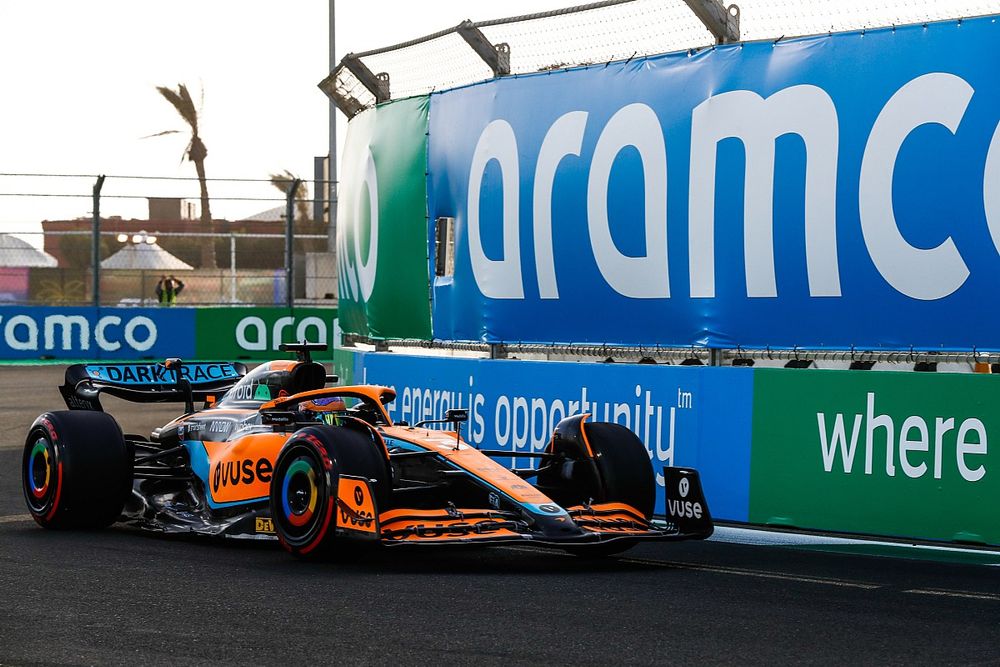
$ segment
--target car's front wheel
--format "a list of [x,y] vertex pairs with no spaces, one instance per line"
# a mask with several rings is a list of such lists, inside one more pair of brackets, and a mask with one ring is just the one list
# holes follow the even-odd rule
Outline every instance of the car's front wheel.
[[[564,419],[556,426],[550,452],[562,458],[560,463],[550,467],[538,475],[538,489],[566,508],[594,503],[622,503],[634,509],[647,521],[651,520],[655,506],[655,477],[648,453],[640,439],[629,429],[615,423],[587,422],[587,415],[578,415]],[[566,548],[570,552],[583,556],[604,556],[623,552],[636,544],[636,540],[619,539],[610,541]]]
[[[327,555],[331,556],[347,547],[349,541],[338,538],[338,509],[346,516],[345,527],[359,540],[372,541],[377,539],[377,515],[379,503],[384,501],[390,485],[387,469],[367,429],[349,427],[311,426],[296,432],[283,447],[276,461],[270,488],[270,504],[276,532],[283,546],[297,556]],[[339,487],[350,488],[347,502],[338,497]]]

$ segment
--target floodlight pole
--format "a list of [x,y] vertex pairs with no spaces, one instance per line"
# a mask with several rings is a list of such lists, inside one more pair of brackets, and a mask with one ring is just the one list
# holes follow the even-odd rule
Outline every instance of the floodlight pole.
[[[328,252],[336,253],[336,230],[338,205],[337,160],[337,108],[334,104],[329,106],[329,141],[327,178],[329,182],[325,184],[329,209],[328,230]],[[335,46],[335,0],[329,0],[329,71],[333,72],[337,66]],[[336,254],[333,261],[336,262]]]
[[105,175],[99,175],[93,187],[93,207],[92,238],[93,304],[95,308],[100,306],[100,196],[102,187],[105,179]]

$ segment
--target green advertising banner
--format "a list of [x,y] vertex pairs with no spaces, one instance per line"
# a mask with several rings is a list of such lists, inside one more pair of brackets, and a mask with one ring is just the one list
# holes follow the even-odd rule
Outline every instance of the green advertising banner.
[[999,544],[1000,532],[1000,381],[988,375],[893,372],[760,369],[755,371],[749,522],[825,530]]
[[333,372],[339,377],[339,384],[344,385],[351,385],[355,383],[354,379],[357,374],[356,368],[363,357],[354,351],[342,348],[335,348],[333,352]]
[[343,156],[337,222],[337,235],[340,320],[343,331],[378,339],[397,338],[430,339],[431,331],[427,241],[428,235],[425,174],[427,158],[426,142],[429,98],[425,96],[391,102],[362,112],[349,123]]
[[265,307],[261,308],[218,308],[196,309],[195,314],[195,355],[198,360],[266,360],[278,358],[293,358],[289,354],[278,350],[279,343],[303,341],[328,344],[330,351],[312,355],[319,361],[330,361],[332,357],[334,321],[337,317],[337,308],[305,308]]

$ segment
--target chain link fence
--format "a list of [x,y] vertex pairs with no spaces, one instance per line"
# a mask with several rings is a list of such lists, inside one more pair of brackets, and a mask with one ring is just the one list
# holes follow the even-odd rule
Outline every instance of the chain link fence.
[[717,0],[607,0],[560,10],[480,22],[468,22],[408,42],[345,56],[337,68],[318,85],[349,118],[377,103],[479,82],[498,76],[510,76],[638,58],[674,51],[695,50],[726,42],[764,40],[985,15],[1000,12],[1000,0],[748,0],[729,5]]
[[[0,197],[7,220],[0,221],[0,305],[121,306],[151,306],[159,303],[158,283],[171,276],[183,285],[176,298],[176,305],[235,305],[336,304],[336,266],[329,249],[331,231],[324,202],[309,199],[309,191],[326,192],[325,180],[310,185],[300,182],[292,193],[288,178],[257,179],[216,179],[208,183],[217,194],[211,198],[212,220],[202,220],[198,179],[36,174],[0,174]],[[287,224],[289,210],[294,224]]]

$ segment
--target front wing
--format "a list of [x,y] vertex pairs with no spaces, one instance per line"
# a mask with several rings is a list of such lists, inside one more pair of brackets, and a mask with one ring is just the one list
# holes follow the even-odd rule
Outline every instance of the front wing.
[[598,544],[623,540],[672,540],[705,539],[713,533],[714,525],[702,491],[698,473],[692,469],[668,467],[664,469],[666,521],[656,523],[649,521],[636,509],[623,503],[599,503],[562,508],[542,506],[540,514],[493,510],[449,508],[442,510],[421,510],[399,509],[381,513],[378,519],[381,543],[390,546],[409,544],[491,544],[515,542],[529,542],[536,545],[557,547]]

